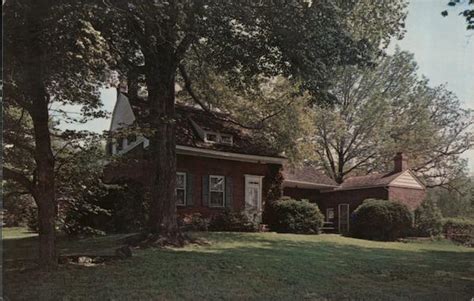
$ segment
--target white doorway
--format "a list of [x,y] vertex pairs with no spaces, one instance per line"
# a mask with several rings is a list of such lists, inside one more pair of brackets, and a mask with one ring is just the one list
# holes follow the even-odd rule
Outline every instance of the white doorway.
[[261,222],[262,208],[262,182],[263,176],[251,175],[245,175],[245,211],[248,216],[253,220],[257,222]]

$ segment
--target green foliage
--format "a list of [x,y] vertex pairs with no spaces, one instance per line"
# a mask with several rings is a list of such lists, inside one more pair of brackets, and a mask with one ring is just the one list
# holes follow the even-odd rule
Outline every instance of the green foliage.
[[253,222],[245,212],[239,211],[225,210],[224,212],[213,215],[209,223],[208,229],[212,231],[220,231],[243,232],[253,232],[258,230],[258,226],[257,223]]
[[100,200],[106,196],[109,192],[110,188],[101,181],[102,175],[104,154],[103,147],[99,139],[95,138],[81,142],[84,144],[81,148],[67,147],[66,143],[61,152],[58,152],[58,161],[61,166],[56,175],[57,187],[58,217],[57,224],[58,228],[69,235],[90,234],[103,234],[92,222],[95,216],[106,215],[110,213],[99,205]]
[[[402,0],[398,0],[382,2],[371,0],[356,1],[351,13],[346,20],[348,26],[350,31],[355,37],[368,40],[371,45],[380,45],[386,48],[393,39],[402,39],[405,32],[405,21],[407,14],[408,1]],[[350,2],[343,0],[336,0],[337,3],[343,6]]]
[[460,155],[472,146],[473,134],[469,129],[474,123],[474,116],[472,110],[463,108],[457,97],[444,86],[430,87],[427,79],[417,74],[417,66],[412,54],[397,49],[393,55],[380,58],[374,68],[363,68],[346,66],[338,69],[334,74],[334,81],[330,91],[335,98],[333,104],[314,107],[314,131],[313,140],[316,156],[316,162],[326,169],[327,173],[339,183],[352,173],[364,174],[370,171],[385,172],[393,168],[392,158],[396,152],[403,151],[410,157],[409,166],[430,183],[447,183],[463,171],[465,167]]
[[449,187],[435,187],[428,190],[428,197],[436,201],[442,213],[443,217],[459,217],[474,218],[474,183],[471,177],[464,173],[462,173],[449,183]]
[[317,234],[319,233],[324,220],[324,218],[317,205],[304,200],[300,201],[288,198],[283,198],[272,204],[275,217],[274,218],[269,226],[271,230],[284,233]]
[[[105,155],[101,141],[94,139],[90,141],[84,141],[80,149],[73,147],[67,147],[62,149],[57,158],[61,165],[57,173],[57,187],[56,191],[58,202],[58,210],[56,224],[58,230],[68,235],[87,235],[122,232],[120,233],[139,231],[146,227],[148,219],[148,203],[145,198],[142,186],[136,183],[129,183],[121,185],[109,185],[102,182]],[[37,231],[37,209],[35,205],[31,208],[27,207],[21,210],[26,210],[28,227],[33,231]]]
[[110,215],[99,220],[98,223],[103,230],[109,233],[122,233],[135,232],[143,230],[147,227],[148,223],[149,201],[147,200],[142,184],[130,182],[129,183],[116,187],[100,200],[99,204],[103,208],[109,211]]
[[350,235],[357,238],[386,241],[391,241],[408,235],[412,225],[412,215],[408,208],[404,205],[395,201],[372,199],[367,199],[353,212],[351,220]]
[[464,218],[448,218],[443,221],[443,231],[446,237],[456,242],[463,244],[467,246],[474,246],[474,219]]
[[415,213],[415,217],[414,234],[420,236],[439,236],[442,232],[443,224],[442,219],[443,217],[440,210],[437,205],[437,202],[431,199],[426,199],[419,208],[416,209]]
[[[4,194],[3,201],[3,207],[4,213],[3,218],[4,226],[9,227],[13,227],[26,226],[30,218],[31,211],[36,207],[34,201],[30,195],[29,195]],[[6,185],[3,186],[4,191],[9,191],[6,189]]]

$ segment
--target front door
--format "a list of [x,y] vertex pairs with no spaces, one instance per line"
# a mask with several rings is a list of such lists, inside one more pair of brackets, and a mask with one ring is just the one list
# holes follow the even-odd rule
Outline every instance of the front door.
[[349,204],[339,204],[338,207],[338,227],[339,233],[347,233],[349,230]]
[[262,176],[249,175],[245,175],[245,211],[248,216],[253,220],[257,222],[261,222],[262,204]]

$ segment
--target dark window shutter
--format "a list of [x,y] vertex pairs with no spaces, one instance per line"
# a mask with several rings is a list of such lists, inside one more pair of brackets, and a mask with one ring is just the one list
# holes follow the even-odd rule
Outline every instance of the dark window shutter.
[[186,206],[193,206],[193,192],[194,178],[192,174],[188,173],[186,175]]
[[225,207],[228,209],[232,209],[233,197],[233,191],[232,178],[229,176],[227,176],[225,180]]
[[209,202],[209,176],[207,175],[203,175],[202,178],[202,202],[203,206],[208,206]]

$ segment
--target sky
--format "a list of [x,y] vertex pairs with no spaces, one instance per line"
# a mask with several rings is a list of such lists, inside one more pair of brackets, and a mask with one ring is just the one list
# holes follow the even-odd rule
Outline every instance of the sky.
[[[454,92],[462,102],[464,107],[474,109],[474,31],[468,32],[465,25],[465,20],[457,14],[466,8],[468,4],[463,4],[453,8],[447,6],[448,0],[411,0],[408,9],[408,16],[406,22],[406,32],[404,40],[393,40],[387,52],[392,52],[397,45],[402,49],[413,53],[419,66],[419,73],[428,77],[432,86],[446,84],[448,89]],[[74,129],[85,129],[98,132],[109,129],[110,119],[97,119],[82,125],[75,125]],[[104,105],[104,109],[111,113],[115,103],[116,93],[115,89],[103,89],[101,98]],[[464,155],[469,161],[470,172],[474,172],[474,149]],[[441,11],[448,9],[449,17],[441,17]]]
[[[419,68],[419,73],[425,75],[430,81],[430,85],[435,86],[441,84],[446,84],[448,89],[455,93],[466,108],[474,109],[474,31],[466,31],[465,20],[457,14],[467,7],[467,2],[457,7],[447,7],[448,0],[411,0],[408,9],[408,16],[406,20],[406,33],[404,39],[392,42],[389,49],[389,54],[397,45],[402,49],[413,53]],[[474,173],[474,149],[465,153],[464,157],[469,159],[470,172]],[[448,9],[448,17],[442,17],[441,12]]]

